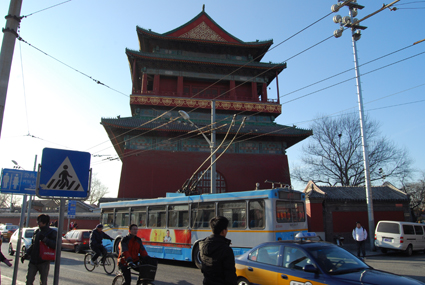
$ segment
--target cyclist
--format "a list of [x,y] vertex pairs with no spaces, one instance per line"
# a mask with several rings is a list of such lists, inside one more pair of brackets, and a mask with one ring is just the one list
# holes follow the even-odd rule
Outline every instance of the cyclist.
[[147,252],[144,247],[141,239],[137,236],[138,228],[137,224],[131,224],[129,227],[129,234],[122,239],[120,243],[119,263],[119,267],[123,274],[125,281],[124,285],[131,285],[131,272],[129,266],[136,270],[137,270],[135,263],[139,262],[139,253],[141,257],[146,257],[148,256]]
[[91,265],[93,265],[97,264],[97,259],[101,254],[102,256],[101,264],[103,264],[106,257],[107,251],[105,247],[103,246],[102,241],[104,239],[108,239],[112,241],[114,240],[110,236],[103,232],[103,226],[102,224],[98,224],[95,229],[93,229],[91,234],[90,235],[89,247],[95,252],[95,254],[90,261]]

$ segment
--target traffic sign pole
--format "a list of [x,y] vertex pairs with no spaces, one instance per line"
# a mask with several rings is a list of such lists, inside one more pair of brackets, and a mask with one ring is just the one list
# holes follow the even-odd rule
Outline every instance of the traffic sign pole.
[[12,285],[16,285],[18,271],[20,256],[21,243],[22,235],[23,222],[25,217],[25,210],[26,206],[27,196],[25,193],[23,196],[22,208],[19,226],[18,238],[16,251],[15,256],[15,261],[13,275],[12,281]]
[[60,206],[59,210],[60,214],[59,217],[58,228],[56,246],[55,264],[54,279],[54,285],[58,285],[59,283],[60,263],[61,255],[62,235],[64,219],[65,203],[65,199],[60,199]]

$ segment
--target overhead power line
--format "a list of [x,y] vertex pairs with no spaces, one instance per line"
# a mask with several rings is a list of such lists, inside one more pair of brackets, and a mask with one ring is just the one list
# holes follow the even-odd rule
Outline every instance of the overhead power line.
[[61,3],[48,7],[32,13],[24,16],[21,16],[21,18],[26,18],[40,12],[53,8],[66,3],[71,1],[73,0],[69,0],[65,1]]

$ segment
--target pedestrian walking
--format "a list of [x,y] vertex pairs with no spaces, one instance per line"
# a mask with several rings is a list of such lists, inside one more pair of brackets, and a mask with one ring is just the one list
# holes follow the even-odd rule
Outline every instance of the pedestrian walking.
[[228,232],[228,226],[229,222],[227,218],[222,216],[218,216],[211,219],[209,223],[213,234],[200,242],[200,256],[202,263],[202,272],[204,276],[203,283],[205,285],[237,285],[237,280],[235,264],[235,259],[233,251],[230,246],[231,240],[227,239],[226,236]]
[[40,276],[40,285],[47,285],[47,280],[49,272],[50,266],[50,260],[45,260],[43,256],[43,249],[46,246],[51,249],[56,249],[56,240],[57,234],[56,230],[50,228],[49,225],[50,219],[49,215],[42,214],[37,217],[37,221],[39,228],[35,230],[34,234],[32,238],[32,243],[25,253],[21,258],[21,261],[23,264],[25,259],[29,259],[28,271],[26,278],[26,285],[33,285],[37,271]]
[[360,222],[356,222],[356,228],[354,229],[353,230],[352,234],[353,238],[356,242],[357,248],[357,255],[360,259],[360,250],[362,253],[362,257],[365,258],[365,244],[367,237],[367,231],[362,227]]

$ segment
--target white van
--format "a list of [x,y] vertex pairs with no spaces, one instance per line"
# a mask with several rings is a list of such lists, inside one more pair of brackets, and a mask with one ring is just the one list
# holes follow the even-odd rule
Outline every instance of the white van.
[[413,251],[425,250],[425,234],[424,236],[425,229],[423,224],[409,222],[391,221],[379,221],[376,227],[375,232],[375,246],[381,249],[382,252],[385,253],[389,250],[393,250],[404,251],[409,257]]

